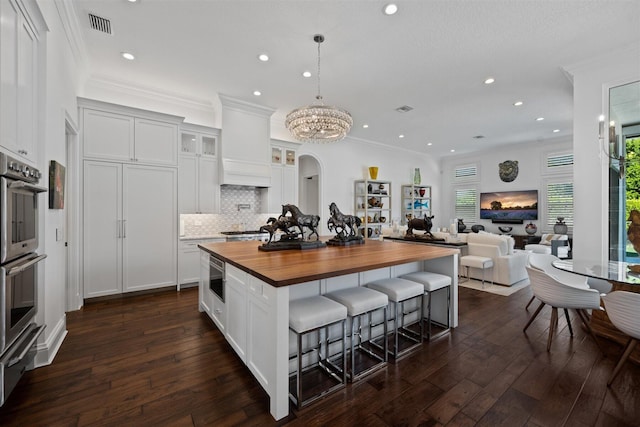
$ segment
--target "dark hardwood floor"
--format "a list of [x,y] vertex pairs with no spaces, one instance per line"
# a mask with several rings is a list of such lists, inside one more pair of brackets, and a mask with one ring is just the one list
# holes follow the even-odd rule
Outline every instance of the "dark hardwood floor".
[[529,288],[505,297],[460,287],[460,326],[449,335],[424,345],[420,350],[379,372],[275,423],[269,414],[267,396],[210,320],[197,311],[197,289],[162,292],[88,304],[82,310],[68,314],[68,335],[52,365],[27,372],[0,412],[0,426],[76,426],[83,425],[144,426],[310,425],[425,426],[640,426],[640,366],[628,362],[610,389],[605,384],[621,352],[621,346],[602,341],[608,354],[603,358],[591,338],[580,327],[574,314],[575,335],[572,340],[562,316],[550,353],[545,350],[550,310],[546,308],[525,334],[521,331],[531,312],[523,310],[531,294]]

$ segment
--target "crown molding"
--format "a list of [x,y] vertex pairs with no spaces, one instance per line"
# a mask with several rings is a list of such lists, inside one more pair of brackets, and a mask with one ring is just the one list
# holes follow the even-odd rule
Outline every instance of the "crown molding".
[[86,64],[88,61],[88,57],[86,51],[86,47],[77,15],[75,7],[71,0],[53,0],[58,13],[70,49],[77,64]]

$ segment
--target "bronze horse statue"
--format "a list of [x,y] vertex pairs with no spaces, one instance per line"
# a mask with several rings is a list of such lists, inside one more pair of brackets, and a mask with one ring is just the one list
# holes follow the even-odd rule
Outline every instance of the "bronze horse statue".
[[298,233],[289,229],[292,225],[289,220],[289,217],[282,216],[277,219],[273,217],[268,218],[267,224],[260,227],[259,232],[269,232],[269,239],[267,243],[271,243],[276,232],[279,230],[283,231],[285,234],[287,239],[291,239],[297,237]]
[[417,218],[409,220],[408,224],[408,228],[406,234],[409,235],[413,235],[413,229],[420,230],[425,230],[424,235],[428,235],[432,238],[434,237],[430,230],[431,230],[433,224],[431,220],[435,217],[433,216],[427,216],[426,213],[423,219]]
[[[351,237],[355,237],[359,226],[361,225],[361,220],[357,216],[344,214],[340,211],[335,202],[332,202],[329,207],[331,216],[327,222],[328,230],[331,231],[335,229],[338,237],[343,240]],[[347,235],[347,229],[348,228],[349,232]]]
[[317,231],[320,219],[319,215],[303,214],[297,206],[290,204],[282,205],[282,212],[281,216],[285,217],[288,212],[290,215],[289,219],[291,226],[295,226],[299,228],[304,241],[304,232],[303,227],[309,228],[311,231],[307,239],[308,241],[314,233],[316,236],[316,240],[319,240],[319,235]]

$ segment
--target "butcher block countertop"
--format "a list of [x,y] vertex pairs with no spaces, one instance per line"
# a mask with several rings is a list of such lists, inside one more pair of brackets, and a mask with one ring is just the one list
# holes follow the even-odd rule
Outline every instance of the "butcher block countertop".
[[215,243],[204,243],[197,246],[218,258],[254,276],[275,287],[285,286],[401,264],[449,256],[460,253],[458,249],[423,245],[410,245],[398,242],[367,240],[365,244],[343,247],[329,246],[322,248],[303,250],[259,251],[258,247],[263,242],[253,241],[246,241]]

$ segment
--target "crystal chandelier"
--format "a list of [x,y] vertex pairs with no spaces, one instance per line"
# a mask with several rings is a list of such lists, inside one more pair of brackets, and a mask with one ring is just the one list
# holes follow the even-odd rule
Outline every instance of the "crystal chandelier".
[[334,142],[343,139],[349,131],[353,123],[352,117],[347,111],[334,107],[324,105],[320,91],[320,44],[325,40],[323,35],[318,34],[314,36],[314,40],[318,45],[318,93],[316,97],[318,103],[295,109],[288,114],[285,121],[285,126],[297,140],[305,142],[322,143]]

